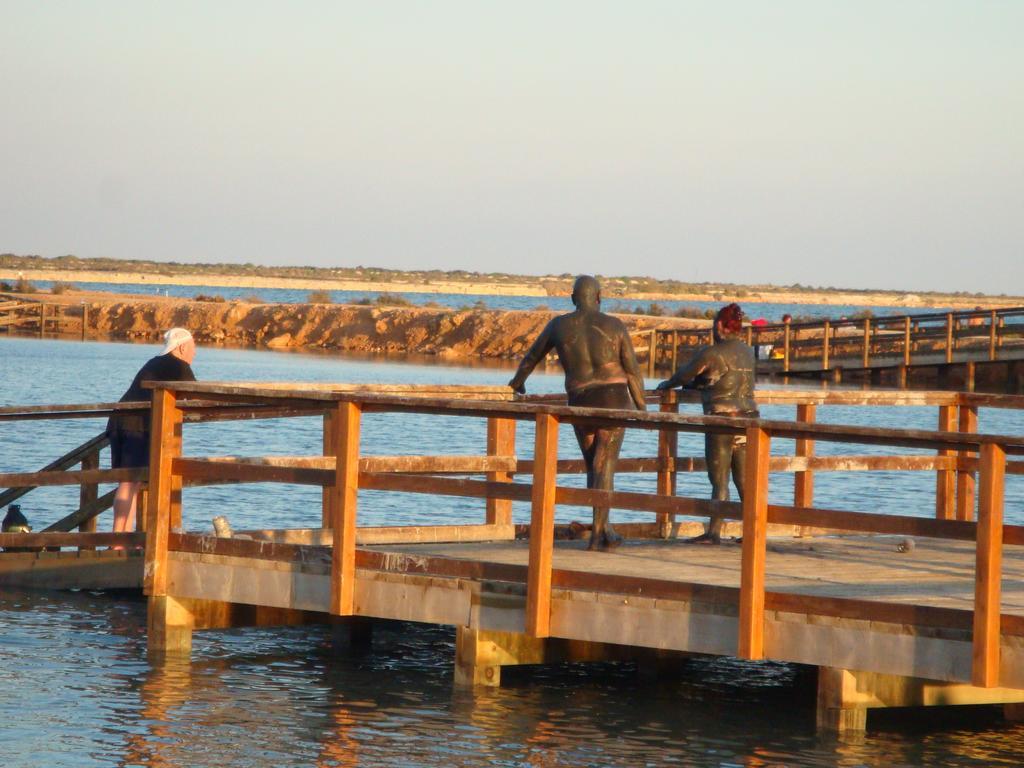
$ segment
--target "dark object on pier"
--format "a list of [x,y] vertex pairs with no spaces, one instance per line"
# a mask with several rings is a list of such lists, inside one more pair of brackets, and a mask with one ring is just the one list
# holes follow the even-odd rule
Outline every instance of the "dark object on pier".
[[[9,507],[0,527],[0,532],[7,533],[28,533],[33,530],[27,519],[21,511],[21,506],[16,504],[11,504]],[[11,552],[38,551],[38,548],[5,547],[2,551]]]

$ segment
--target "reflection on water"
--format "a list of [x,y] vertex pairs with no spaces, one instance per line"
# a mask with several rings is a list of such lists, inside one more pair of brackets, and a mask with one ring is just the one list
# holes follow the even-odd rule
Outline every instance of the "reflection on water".
[[[145,607],[142,601],[91,593],[38,594],[0,591],[0,742],[4,766],[446,766],[632,766],[641,765],[760,766],[1020,765],[1024,728],[964,708],[912,718],[888,712],[873,718],[868,735],[839,739],[814,733],[813,690],[799,667],[703,659],[652,677],[630,664],[505,669],[500,690],[472,691],[452,688],[453,631],[407,624],[383,624],[368,654],[352,655],[337,648],[327,627],[196,632],[192,660],[151,665],[145,656]],[[0,404],[116,400],[153,347],[0,338]],[[330,356],[201,349],[195,368],[202,379],[501,384],[508,371],[388,364]],[[227,512],[235,527],[308,526],[319,520],[319,493],[307,488],[241,486],[191,489],[185,495],[186,527],[208,528],[211,515]],[[925,515],[933,502],[934,477],[927,473],[873,473],[870,483],[853,474],[816,477],[816,499],[824,506]],[[484,424],[433,416],[373,415],[366,418],[363,453],[404,453],[411,434],[420,453],[470,453],[484,450]],[[188,453],[319,453],[321,435],[317,418],[186,427]],[[101,430],[103,420],[0,424],[0,471],[34,470]],[[368,493],[360,495],[361,523],[481,521],[482,504],[457,498],[423,508],[396,494]],[[935,409],[832,408],[820,410],[821,421],[929,428],[935,424]],[[25,510],[39,526],[77,503],[77,490],[47,488],[25,497]],[[1024,414],[982,410],[983,430],[1021,434]],[[1007,519],[1022,522],[1021,477],[1010,477],[1007,490]],[[654,456],[653,434],[629,434],[623,454]],[[707,496],[707,478],[693,473],[682,478],[680,494]],[[561,377],[537,375],[529,380],[532,392],[559,391]],[[772,500],[788,501],[793,489],[788,476],[772,478]],[[653,478],[623,475],[618,487],[652,490]],[[682,435],[679,452],[696,456],[703,451],[700,436]],[[528,458],[533,447],[529,428],[518,431],[519,455]],[[577,450],[569,429],[559,448],[569,457]],[[792,418],[792,408],[765,408],[769,418]],[[560,521],[587,516],[584,510],[559,508]],[[849,448],[818,443],[820,454],[850,452]],[[525,506],[515,505],[516,521],[529,519]],[[792,444],[776,440],[776,452],[792,452]],[[856,453],[882,452],[878,447],[858,446]]]
[[89,593],[0,593],[0,670],[0,714],[6,766],[406,766],[622,766],[655,765],[712,766],[851,766],[1018,765],[1024,742],[1024,727],[1003,722],[995,708],[928,710],[927,717],[888,713],[873,719],[868,734],[841,738],[814,733],[814,683],[801,667],[694,658],[652,676],[632,663],[505,668],[501,689],[467,690],[452,686],[453,630],[400,623],[377,624],[371,649],[354,655],[335,646],[329,626],[196,632],[192,659],[149,664],[145,654],[145,603]]

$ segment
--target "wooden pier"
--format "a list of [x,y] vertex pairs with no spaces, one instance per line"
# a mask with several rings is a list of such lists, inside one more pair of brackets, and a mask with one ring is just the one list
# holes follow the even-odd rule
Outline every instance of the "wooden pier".
[[36,335],[42,338],[48,335],[64,336],[71,335],[85,340],[89,332],[89,313],[87,304],[70,305],[65,302],[48,302],[44,300],[9,294],[0,294],[0,330],[9,334],[13,332]]
[[[746,342],[763,350],[757,373],[787,379],[818,379],[835,382],[858,382],[902,388],[932,388],[1024,394],[1024,307],[908,315],[900,316],[841,318],[809,322],[789,322],[744,328]],[[645,361],[649,378],[673,370],[701,345],[712,343],[710,330],[688,331],[660,329],[633,335]]]
[[[1013,717],[1024,695],[1024,527],[1003,524],[1003,484],[1007,474],[1024,474],[1024,437],[976,433],[978,407],[1021,408],[1024,398],[949,392],[758,391],[759,402],[795,406],[795,421],[739,420],[679,414],[674,393],[666,393],[655,412],[568,408],[556,398],[511,399],[506,388],[384,391],[336,385],[263,385],[203,382],[156,387],[152,406],[153,440],[145,534],[0,534],[0,546],[78,546],[102,535],[145,545],[145,556],[123,556],[142,564],[149,603],[149,647],[154,656],[190,651],[193,632],[237,626],[332,621],[340,631],[366,635],[371,619],[399,619],[456,627],[455,680],[461,684],[498,685],[502,666],[573,660],[657,658],[679,654],[710,654],[801,663],[819,668],[818,724],[828,729],[864,728],[869,707],[1003,702]],[[230,539],[181,531],[181,489],[184,485],[243,482],[306,484],[323,488],[323,502],[309,528],[236,532]],[[285,416],[323,420],[323,452],[318,456],[197,458],[181,454],[182,427],[187,421]],[[619,471],[650,474],[651,492],[601,491],[558,485],[558,474],[581,473],[582,461],[558,455],[557,430],[575,423],[613,425],[658,432],[658,456],[624,459]],[[935,473],[935,509],[932,518],[896,516],[888,510],[839,511],[814,506],[814,475],[822,471]],[[359,450],[362,428],[380,413],[418,413],[479,422],[487,453],[450,456],[364,456]],[[711,430],[745,435],[747,442],[746,498],[741,502],[714,502],[675,494],[678,471],[704,471],[702,458],[676,456],[676,434]],[[371,490],[458,497],[480,498],[482,522],[470,525],[358,526],[359,493]],[[630,537],[616,553],[592,553],[553,520],[556,505],[600,505],[649,513],[651,522],[620,526]],[[817,423],[818,409],[833,405],[928,406],[938,408],[937,430],[882,429]],[[679,542],[683,516],[705,516],[713,510],[739,522],[743,543],[703,548]],[[917,454],[817,456],[814,445],[822,441],[926,450]],[[792,505],[768,504],[769,475],[792,475]],[[532,425],[533,459],[516,456],[516,422]],[[513,526],[512,501],[530,504],[530,526]],[[63,470],[41,481],[76,482],[86,475]],[[771,455],[771,443],[794,440],[793,455]],[[0,560],[70,553],[0,554]],[[1,486],[26,477],[0,475]],[[852,497],[864,480],[850,480]]]

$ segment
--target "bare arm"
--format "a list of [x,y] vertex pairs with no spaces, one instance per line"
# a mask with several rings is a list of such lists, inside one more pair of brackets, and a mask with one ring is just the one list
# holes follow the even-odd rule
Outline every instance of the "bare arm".
[[620,346],[620,362],[627,377],[627,385],[637,410],[646,410],[643,380],[636,358],[634,349],[628,332],[623,329]]
[[515,393],[525,394],[525,382],[536,366],[553,348],[553,327],[554,319],[547,324],[547,325],[524,356],[514,376],[509,382],[508,386],[512,388]]

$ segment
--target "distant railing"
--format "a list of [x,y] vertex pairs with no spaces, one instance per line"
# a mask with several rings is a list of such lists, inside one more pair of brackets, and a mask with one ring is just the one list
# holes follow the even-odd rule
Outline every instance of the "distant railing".
[[[168,563],[172,552],[202,552],[273,558],[273,548],[303,544],[331,544],[331,614],[353,614],[355,570],[378,562],[380,553],[357,551],[357,508],[360,489],[486,499],[487,509],[484,525],[457,528],[482,528],[491,539],[508,535],[512,500],[531,502],[529,563],[527,570],[526,631],[537,638],[549,636],[555,505],[605,506],[652,513],[660,523],[671,523],[676,515],[718,515],[743,521],[742,568],[738,596],[740,657],[756,659],[764,657],[764,611],[768,608],[885,621],[910,621],[928,610],[893,602],[844,599],[765,591],[766,536],[768,523],[852,531],[976,541],[976,573],[973,621],[973,684],[988,687],[999,685],[999,646],[1001,631],[1024,634],[1024,623],[999,615],[1002,545],[1024,545],[1024,527],[1003,525],[1003,488],[1006,473],[1024,474],[1024,461],[1006,462],[1007,455],[1024,455],[1024,437],[951,431],[954,424],[970,427],[980,406],[1021,408],[1022,399],[950,393],[830,393],[770,392],[765,402],[796,404],[803,422],[680,415],[673,393],[665,393],[657,412],[577,408],[546,402],[511,402],[346,392],[209,383],[156,384],[152,417],[153,445],[146,543],[145,591],[152,596],[168,595]],[[223,542],[174,532],[181,519],[181,484],[211,482],[271,482],[305,484],[323,487],[322,530],[267,532],[289,544],[231,539]],[[184,397],[295,410],[294,415],[323,414],[324,456],[187,458],[180,453]],[[558,462],[558,431],[560,424],[584,424],[658,431],[658,457],[642,467],[657,474],[655,493],[593,490],[556,485],[559,471],[578,471],[579,467]],[[937,472],[935,520],[812,507],[810,474],[816,470],[929,470]],[[487,455],[482,457],[362,457],[359,449],[363,416],[378,413],[419,413],[488,420]],[[746,436],[745,495],[742,504],[675,496],[675,472],[697,467],[675,457],[674,437],[680,432],[720,432]],[[815,406],[824,403],[938,405],[942,430],[885,429],[814,423]],[[935,456],[813,457],[816,440],[936,450]],[[768,476],[773,471],[796,472],[793,505],[768,504]],[[525,463],[514,458],[514,422],[534,422],[534,460]],[[797,445],[797,456],[769,456],[772,439],[793,439]],[[483,480],[442,476],[451,472],[486,474]],[[513,470],[531,475],[532,483],[513,482]],[[971,522],[977,471],[977,522]],[[956,477],[969,474],[972,482],[956,484]],[[703,585],[679,584],[680,589],[697,590]]]
[[[828,371],[837,366],[869,368],[873,365],[910,365],[920,362],[954,362],[958,353],[968,353],[972,359],[999,360],[1005,341],[1024,339],[1024,307],[847,319],[843,318],[808,322],[789,322],[745,327],[743,332],[746,342],[763,350],[762,363],[768,362],[784,373],[799,369]],[[673,370],[697,347],[712,343],[711,329],[652,329],[631,333],[641,359],[647,362],[647,375],[653,378],[659,370]]]
[[88,306],[84,302],[77,305],[23,297],[10,294],[0,294],[0,331],[28,333],[34,333],[40,336],[77,334],[84,340],[88,333]]

